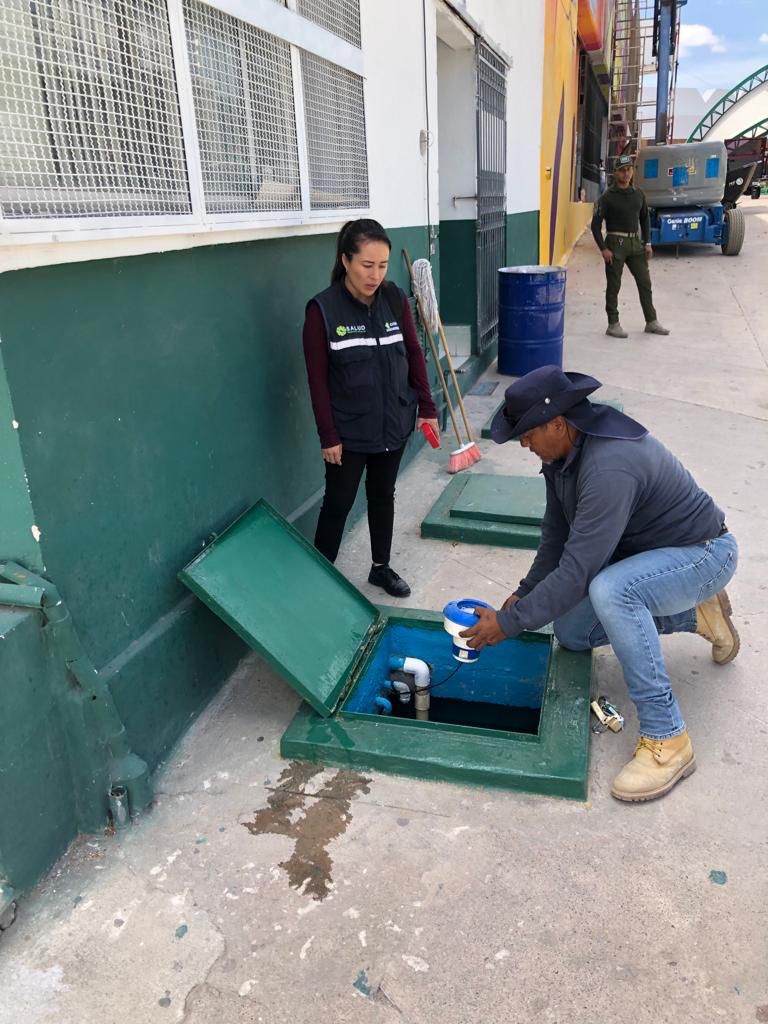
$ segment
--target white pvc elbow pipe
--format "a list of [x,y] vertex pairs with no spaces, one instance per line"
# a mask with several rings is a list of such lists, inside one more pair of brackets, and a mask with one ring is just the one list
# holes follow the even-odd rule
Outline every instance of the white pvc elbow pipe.
[[427,663],[420,659],[405,657],[403,661],[403,669],[406,673],[413,674],[417,689],[414,698],[415,711],[417,720],[428,720],[429,716],[430,696],[429,688],[431,677],[430,669]]
[[429,686],[430,680],[430,669],[428,664],[424,660],[408,657],[403,658],[403,671],[414,675],[416,684],[418,688],[424,688]]

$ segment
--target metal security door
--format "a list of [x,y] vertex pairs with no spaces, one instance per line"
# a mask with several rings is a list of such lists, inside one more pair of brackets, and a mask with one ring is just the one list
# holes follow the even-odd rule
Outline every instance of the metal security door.
[[478,38],[476,46],[477,86],[477,236],[476,240],[477,290],[477,351],[480,355],[496,342],[498,329],[498,299],[497,270],[505,265],[506,251],[506,212],[505,192],[506,168],[506,64]]

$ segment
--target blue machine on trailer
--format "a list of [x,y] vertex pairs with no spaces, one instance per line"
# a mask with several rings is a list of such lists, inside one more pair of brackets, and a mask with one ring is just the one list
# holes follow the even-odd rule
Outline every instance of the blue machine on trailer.
[[670,87],[674,78],[673,58],[678,38],[679,8],[684,7],[688,0],[654,0],[653,56],[657,57],[657,73],[655,145],[640,149],[634,181],[645,193],[650,211],[652,246],[690,244],[719,244],[724,255],[737,255],[742,247],[745,226],[743,214],[735,205],[749,181],[738,180],[736,190],[731,187],[726,146],[723,142],[704,142],[669,145],[670,126],[668,120]]
[[727,232],[724,207],[720,206],[711,206],[697,209],[691,208],[679,210],[660,210],[653,208],[651,212],[651,241],[654,246],[699,243],[723,245]]
[[738,255],[744,239],[744,221],[742,211],[737,208],[734,201],[726,201],[728,168],[726,148],[724,142],[705,142],[672,145],[657,145],[643,149],[639,156],[636,177],[637,185],[644,191],[650,209],[651,225],[651,243],[655,246],[690,244],[719,244],[725,255]]

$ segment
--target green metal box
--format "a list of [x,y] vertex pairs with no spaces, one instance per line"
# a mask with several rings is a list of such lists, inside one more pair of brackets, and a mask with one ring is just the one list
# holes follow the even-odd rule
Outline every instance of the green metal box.
[[[587,795],[591,655],[563,650],[548,632],[528,633],[482,652],[477,664],[461,665],[452,658],[451,641],[437,612],[380,608],[374,605],[263,500],[259,502],[205,549],[179,574],[182,581],[271,665],[306,700],[281,738],[281,752],[285,757],[362,770],[376,769],[414,777],[501,787],[582,799]],[[393,701],[395,714],[381,714],[375,699],[382,694],[391,656],[418,658],[431,665],[430,721],[414,720],[408,705]]]

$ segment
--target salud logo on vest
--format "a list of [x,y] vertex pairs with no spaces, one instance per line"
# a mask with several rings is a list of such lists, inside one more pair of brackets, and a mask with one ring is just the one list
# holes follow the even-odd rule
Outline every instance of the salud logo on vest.
[[336,333],[338,337],[343,337],[347,334],[347,329],[344,325],[339,325],[336,329]]
[[339,337],[343,337],[352,331],[352,333],[357,332],[358,333],[363,332],[367,329],[364,323],[359,325],[340,325],[336,327],[335,332]]

